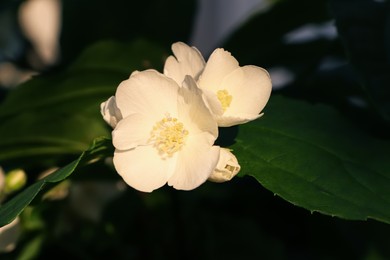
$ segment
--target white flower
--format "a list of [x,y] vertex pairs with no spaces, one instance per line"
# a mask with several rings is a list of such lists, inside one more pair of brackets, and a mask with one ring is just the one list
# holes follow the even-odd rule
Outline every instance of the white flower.
[[210,176],[208,180],[214,182],[219,182],[217,183],[223,182],[230,181],[233,177],[237,175],[241,168],[239,164],[238,163],[237,158],[231,153],[229,149],[224,148],[220,148],[220,156],[219,161],[214,171]]
[[211,109],[215,116],[219,126],[226,127],[244,123],[251,121],[260,117],[263,114],[259,114],[263,109],[268,101],[271,93],[272,85],[268,72],[262,68],[251,65],[240,67],[236,59],[228,52],[222,49],[216,49],[209,58],[206,65],[200,52],[195,47],[191,47],[181,42],[172,45],[172,50],[175,56],[170,56],[167,60],[164,67],[164,74],[172,78],[180,84],[186,75],[190,75],[197,80],[198,85],[205,93],[209,108]]
[[218,127],[212,115],[203,100],[201,91],[191,77],[185,77],[182,87],[170,78],[153,70],[149,70],[141,72],[133,73],[128,80],[123,81],[118,87],[115,97],[117,107],[121,113],[122,119],[116,125],[112,133],[113,144],[116,149],[113,160],[115,168],[127,184],[141,191],[150,192],[162,186],[167,183],[177,189],[188,190],[194,189],[206,181],[216,167],[219,157],[219,147],[213,145],[218,133]]

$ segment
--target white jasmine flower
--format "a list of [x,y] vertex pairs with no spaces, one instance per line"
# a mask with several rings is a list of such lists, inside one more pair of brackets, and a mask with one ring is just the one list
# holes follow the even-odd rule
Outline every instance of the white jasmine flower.
[[162,186],[167,183],[177,189],[188,190],[194,189],[206,181],[216,167],[219,157],[219,147],[213,146],[218,134],[218,127],[213,117],[202,98],[202,92],[191,77],[186,76],[181,87],[169,77],[152,70],[133,73],[128,80],[123,81],[118,87],[115,97],[117,107],[121,113],[122,119],[116,125],[112,134],[115,151],[113,160],[115,168],[127,184],[141,191],[150,192]]
[[104,120],[114,129],[117,124],[122,118],[122,117],[121,113],[116,104],[116,101],[114,96],[112,96],[106,101],[102,103],[101,104],[100,106],[102,115]]
[[228,52],[222,49],[217,49],[212,53],[204,67],[202,65],[203,58],[197,49],[180,42],[171,45],[175,57],[171,56],[167,59],[164,68],[164,73],[175,80],[180,84],[185,75],[189,75],[197,79],[198,86],[202,89],[205,94],[209,107],[215,115],[217,122],[219,126],[226,127],[249,122],[262,116],[261,112],[265,106],[269,99],[272,87],[270,78],[268,72],[262,68],[251,65],[240,67],[238,61]]
[[224,148],[220,148],[220,157],[217,165],[215,169],[211,175],[209,176],[208,180],[214,182],[219,182],[217,183],[223,182],[230,181],[233,177],[237,175],[241,168],[239,164],[238,163],[237,158],[231,153],[229,149]]

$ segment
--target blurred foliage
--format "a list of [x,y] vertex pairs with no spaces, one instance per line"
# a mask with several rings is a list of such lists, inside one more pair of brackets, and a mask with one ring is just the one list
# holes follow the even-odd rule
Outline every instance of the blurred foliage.
[[109,129],[101,118],[99,104],[115,93],[116,86],[129,76],[132,71],[161,66],[163,59],[161,49],[142,40],[138,40],[130,44],[121,44],[108,41],[98,43],[90,48],[80,56],[73,66],[59,72],[37,77],[11,92],[0,106],[0,133],[1,137],[0,142],[0,160],[3,166],[10,167],[17,167],[22,159],[24,167],[43,166],[57,166],[66,159],[65,154],[74,158],[89,147],[93,139],[99,136],[110,136]]
[[[243,168],[241,177],[224,184],[207,183],[192,192],[180,192],[165,186],[149,195],[127,188],[105,205],[98,221],[85,218],[72,206],[76,201],[69,196],[62,200],[41,202],[39,195],[21,215],[24,232],[15,251],[0,256],[4,259],[41,259],[61,257],[76,259],[158,259],[162,258],[197,259],[233,258],[256,259],[390,259],[388,224],[372,221],[351,221],[325,216],[302,208],[352,219],[373,218],[389,222],[389,184],[388,141],[390,133],[386,120],[388,111],[387,56],[387,23],[388,3],[368,0],[355,1],[335,1],[279,0],[267,10],[254,16],[223,44],[243,64],[254,64],[269,69],[283,67],[294,75],[293,80],[274,92],[263,118],[227,133],[227,139],[220,142],[232,144]],[[31,183],[41,171],[51,166],[66,165],[80,155],[98,135],[109,136],[109,130],[99,114],[99,104],[113,94],[119,82],[127,78],[132,71],[154,67],[161,71],[164,58],[169,54],[169,45],[176,41],[188,41],[196,8],[195,1],[107,1],[67,0],[63,2],[62,64],[9,92],[0,106],[0,164],[7,169],[22,167],[26,169]],[[77,168],[77,173],[71,176],[72,185],[92,180],[105,183],[115,183],[120,179],[107,164],[100,162]],[[334,19],[342,38],[317,37],[306,41],[289,41],[287,35],[308,25],[321,26]],[[67,169],[48,176],[60,176],[59,181],[74,171]],[[23,192],[39,191],[36,183]],[[357,98],[368,105],[362,106],[350,101]],[[245,175],[253,175],[263,186],[253,179]],[[331,66],[325,66],[330,61],[337,61]],[[237,136],[234,141],[228,135]]]
[[363,88],[368,97],[368,99],[372,105],[379,113],[383,119],[390,123],[390,87],[390,64],[389,60],[390,56],[389,44],[390,26],[389,22],[390,16],[390,7],[388,1],[366,1],[362,0],[356,1],[339,1],[331,0],[332,13],[335,17],[337,26],[342,40],[346,48],[348,57],[354,67],[358,73]]
[[45,177],[40,179],[32,185],[20,192],[17,196],[0,207],[0,226],[3,226],[12,222],[32,201],[37,195],[46,185],[63,181],[79,167],[89,163],[92,161],[94,162],[110,155],[113,153],[113,148],[110,140],[103,138],[96,138],[90,148],[81,154],[78,159],[61,168]]

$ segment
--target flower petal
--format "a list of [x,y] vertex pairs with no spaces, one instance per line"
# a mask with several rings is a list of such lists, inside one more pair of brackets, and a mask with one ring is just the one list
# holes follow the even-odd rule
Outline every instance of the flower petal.
[[146,145],[150,137],[150,133],[152,129],[154,123],[151,119],[146,116],[139,114],[132,114],[119,122],[116,127],[112,132],[112,136],[113,144],[116,149],[125,150],[131,149],[136,147],[140,145]]
[[216,138],[218,134],[218,127],[213,116],[205,103],[202,90],[198,88],[193,78],[189,76],[186,76],[182,86],[179,90],[178,102],[179,120],[187,127],[190,134],[195,134],[201,132],[207,132],[211,134],[214,138],[211,142],[213,143]]
[[268,101],[269,100],[272,88],[271,80],[267,71],[259,67],[249,65],[236,69],[226,77],[221,84],[221,88],[226,89],[233,98],[230,105],[226,110],[223,116],[231,116],[233,117],[241,114],[254,115],[258,115],[263,109]]
[[229,52],[219,48],[214,51],[210,56],[202,73],[198,81],[199,88],[217,91],[225,76],[226,76],[233,71],[239,67],[239,63]]
[[226,115],[221,116],[217,116],[216,119],[219,127],[228,127],[240,124],[243,124],[257,119],[264,115],[263,114],[251,114],[253,115],[245,114],[239,114],[239,113],[234,116],[224,116]]
[[189,75],[196,79],[205,66],[205,61],[199,50],[194,47],[191,47],[186,44],[182,42],[177,42],[172,45],[172,50],[175,56],[169,56],[166,61],[164,67],[164,74],[169,77],[173,79],[180,85],[181,85],[186,75]]
[[220,155],[219,160],[215,169],[208,179],[209,181],[221,183],[219,182],[225,182],[230,180],[239,172],[241,168],[239,164],[238,163],[237,158],[228,150],[230,149],[222,148],[220,150]]
[[122,115],[119,109],[116,104],[116,100],[114,96],[112,96],[106,101],[102,103],[101,104],[100,106],[102,115],[104,120],[113,128],[115,128],[115,127],[120,120],[122,119]]
[[207,106],[211,112],[214,116],[221,116],[224,112],[222,105],[217,96],[215,92],[207,89],[202,89],[204,98],[205,101]]
[[147,70],[131,74],[129,79],[120,83],[116,92],[116,99],[117,105],[121,112],[124,118],[134,113],[147,114],[153,115],[156,121],[159,120],[168,113],[173,117],[177,117],[177,92],[179,87],[175,81],[156,71],[152,70]]
[[158,154],[156,149],[151,146],[140,146],[134,149],[126,151],[116,150],[114,154],[113,162],[116,170],[126,183],[130,186],[140,191],[146,192],[150,192],[163,186],[172,175],[177,158],[174,156],[167,159],[162,159]]
[[172,186],[176,189],[183,190],[192,190],[203,184],[214,170],[219,158],[219,146],[211,146],[207,137],[207,133],[202,133],[194,136],[189,136],[178,157],[176,168],[174,174],[168,181],[168,185]]

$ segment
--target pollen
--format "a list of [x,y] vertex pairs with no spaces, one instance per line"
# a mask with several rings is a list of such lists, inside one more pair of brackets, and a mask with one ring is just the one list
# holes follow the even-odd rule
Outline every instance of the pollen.
[[227,90],[223,89],[224,90],[218,90],[217,93],[218,100],[219,100],[222,106],[224,113],[229,106],[230,106],[232,99],[232,97]]
[[180,150],[185,143],[185,140],[189,132],[185,129],[183,124],[177,118],[173,118],[168,115],[156,123],[153,127],[149,139],[149,143],[152,143],[162,157],[163,158],[168,158],[172,156],[176,152]]

